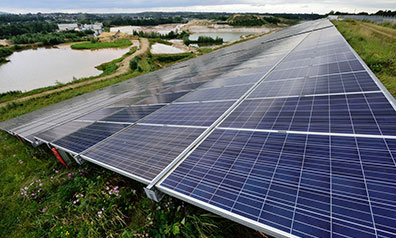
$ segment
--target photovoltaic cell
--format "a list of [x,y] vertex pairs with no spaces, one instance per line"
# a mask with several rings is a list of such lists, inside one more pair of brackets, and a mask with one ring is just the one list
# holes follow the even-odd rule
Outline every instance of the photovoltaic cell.
[[191,91],[182,91],[180,92],[164,93],[152,96],[139,102],[138,104],[159,104],[170,103],[181,97],[190,92]]
[[37,135],[36,138],[43,140],[47,142],[51,142],[55,140],[59,139],[76,131],[91,124],[91,122],[72,121],[53,128],[43,132]]
[[53,142],[54,145],[59,146],[73,152],[77,154],[82,152],[92,146],[112,135],[117,132],[126,127],[127,125],[118,124],[102,123],[95,122],[84,128],[82,128],[64,137]]
[[204,101],[220,100],[233,99],[238,99],[252,86],[250,85],[240,85],[238,86],[233,86],[217,88],[200,89],[196,91],[192,92],[177,100],[177,102],[183,102]]
[[355,134],[384,135],[392,136],[396,135],[396,128],[393,123],[396,119],[396,112],[382,93],[370,93],[366,94],[333,95],[327,96],[292,97],[286,98],[246,100],[231,113],[220,126],[222,127],[239,128],[278,130],[300,131],[342,133]]
[[359,72],[357,73],[349,73],[345,74],[311,77],[307,77],[296,79],[276,81],[268,81],[270,82],[263,81],[249,96],[249,98],[276,97],[321,94],[346,93],[356,92],[377,91],[380,90],[376,84],[371,78],[367,72]]
[[100,120],[114,113],[123,109],[125,107],[110,107],[108,108],[103,108],[88,114],[78,118],[80,120],[91,120],[95,121]]
[[264,74],[260,73],[258,74],[252,74],[239,76],[227,78],[223,78],[215,79],[214,81],[207,83],[200,88],[203,88],[219,87],[228,86],[242,84],[253,84],[257,82],[263,75]]
[[253,221],[261,223],[301,237],[329,237],[333,236],[358,237],[376,237],[375,232],[382,232],[386,238],[396,233],[396,212],[395,194],[391,184],[396,185],[396,164],[388,143],[383,139],[374,139],[318,135],[284,134],[217,129],[201,144],[162,182],[160,186],[242,216]]
[[136,106],[132,106],[125,108],[122,110],[117,112],[112,115],[102,119],[102,121],[117,122],[133,123],[152,113],[161,108],[165,105],[163,104],[159,105],[150,105]]
[[142,123],[163,124],[183,125],[200,126],[209,126],[215,121],[235,102],[231,101],[228,101],[226,102],[207,102],[175,104],[170,105],[154,114],[148,117],[141,121]]
[[149,181],[153,179],[158,174],[204,131],[204,129],[177,127],[150,126],[136,125],[116,135],[110,140],[102,143],[84,153],[84,156],[88,157],[116,168],[127,172]]

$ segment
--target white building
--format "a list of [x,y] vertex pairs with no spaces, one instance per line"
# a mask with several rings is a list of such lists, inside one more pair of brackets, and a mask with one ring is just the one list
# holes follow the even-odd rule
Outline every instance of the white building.
[[96,36],[100,35],[103,31],[103,23],[95,22],[97,23],[91,24],[84,24],[81,29],[83,31],[87,30],[91,30],[95,32],[94,35]]
[[79,30],[78,24],[76,23],[71,23],[67,24],[58,24],[59,31],[64,31],[75,30]]

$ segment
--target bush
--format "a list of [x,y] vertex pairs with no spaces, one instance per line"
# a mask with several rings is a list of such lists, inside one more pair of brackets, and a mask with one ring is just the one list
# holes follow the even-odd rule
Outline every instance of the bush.
[[140,58],[137,56],[133,58],[130,62],[130,66],[131,70],[135,71],[138,67],[138,63]]

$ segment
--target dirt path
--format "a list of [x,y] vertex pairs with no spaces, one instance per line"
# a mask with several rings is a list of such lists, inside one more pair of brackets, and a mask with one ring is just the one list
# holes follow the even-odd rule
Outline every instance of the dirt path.
[[127,73],[129,70],[129,64],[130,60],[136,56],[146,53],[149,50],[150,46],[149,41],[145,38],[140,38],[140,44],[138,40],[133,40],[134,45],[137,45],[134,43],[138,43],[140,47],[136,52],[131,55],[127,57],[121,62],[119,63],[119,67],[115,73],[94,79],[68,85],[66,85],[62,87],[51,90],[45,91],[41,93],[36,94],[20,98],[16,98],[16,99],[0,103],[0,107],[6,106],[8,103],[13,102],[18,102],[23,101],[34,98],[43,96],[57,92],[63,91],[67,89],[71,89],[76,88],[96,82],[104,80],[118,76]]

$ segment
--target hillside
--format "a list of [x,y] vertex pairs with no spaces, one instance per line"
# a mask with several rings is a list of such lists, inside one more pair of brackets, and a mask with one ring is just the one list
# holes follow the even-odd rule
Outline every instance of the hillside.
[[234,26],[260,26],[268,24],[276,24],[281,22],[280,18],[269,16],[250,15],[246,15],[236,14],[226,20],[227,23]]

